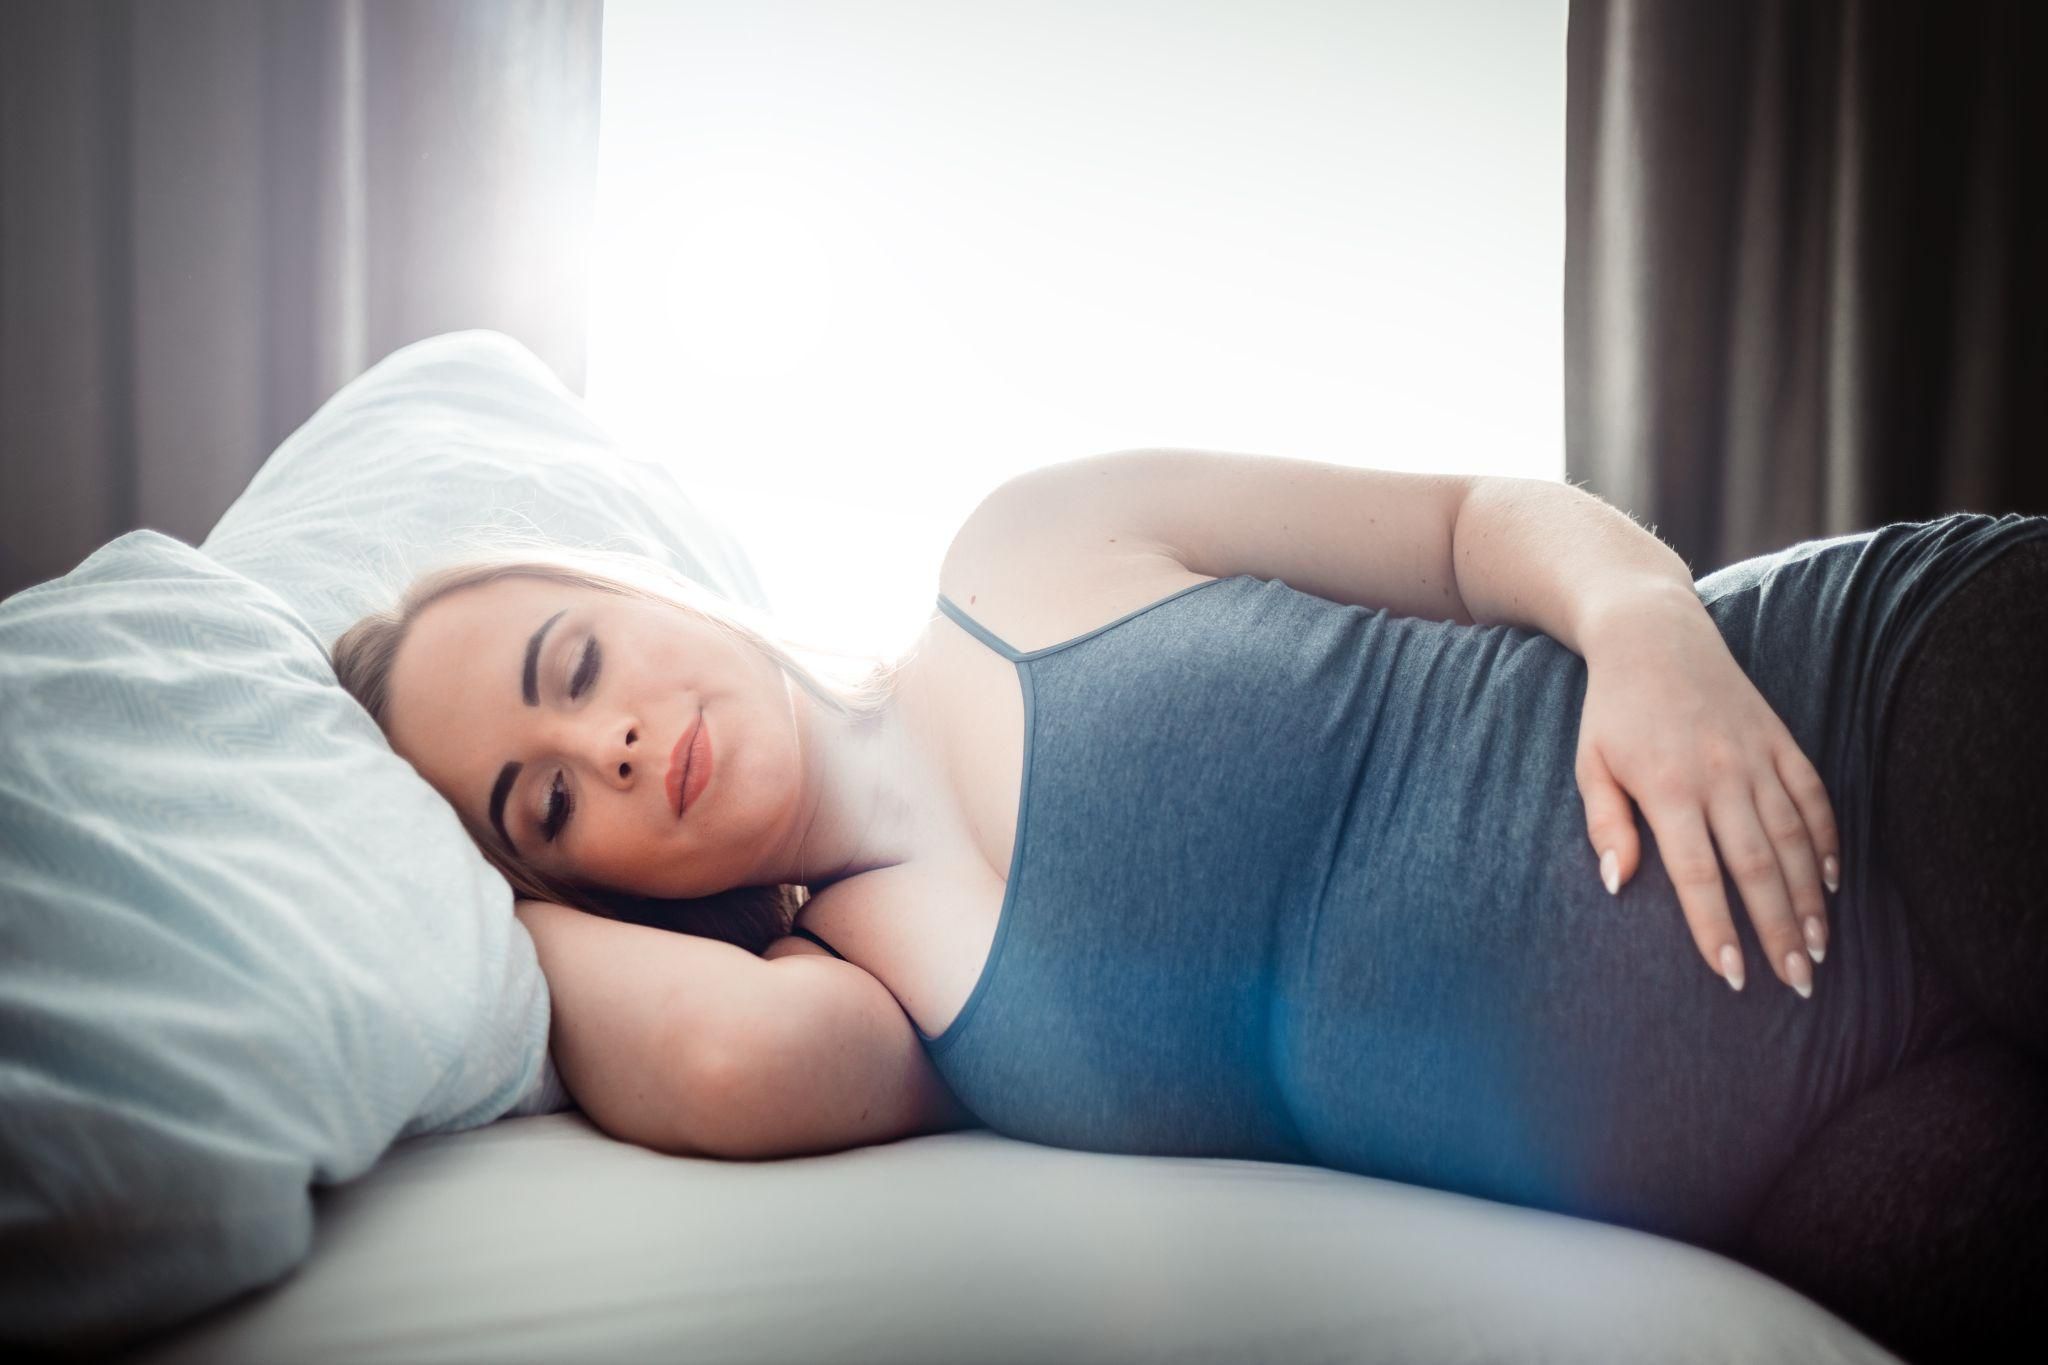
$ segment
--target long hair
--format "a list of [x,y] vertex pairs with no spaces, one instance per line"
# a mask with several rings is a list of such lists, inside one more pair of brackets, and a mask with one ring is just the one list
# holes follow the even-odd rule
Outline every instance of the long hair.
[[[819,664],[862,658],[784,638],[762,612],[724,598],[654,559],[625,552],[515,543],[501,536],[495,550],[420,573],[389,608],[360,618],[336,639],[329,654],[339,683],[387,733],[391,665],[414,622],[426,607],[453,592],[513,577],[525,577],[663,602],[695,616],[775,662],[788,677],[837,714],[860,725],[880,715],[894,692],[896,665],[873,659],[864,675],[823,676],[796,656],[806,654]],[[740,887],[701,898],[671,899],[566,883],[529,865],[464,816],[465,827],[486,859],[507,879],[519,897],[556,902],[623,921],[682,931],[732,943],[756,954],[786,932],[809,894],[800,884]]]

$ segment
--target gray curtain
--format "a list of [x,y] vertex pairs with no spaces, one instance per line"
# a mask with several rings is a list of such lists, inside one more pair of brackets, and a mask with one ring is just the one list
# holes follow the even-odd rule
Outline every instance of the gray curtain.
[[1567,62],[1566,412],[1568,476],[1658,528],[1698,573],[1795,541],[1960,510],[2048,512],[2048,268],[2043,176],[2048,176],[2048,6],[2031,0],[1571,0]]
[[602,0],[7,0],[0,9],[0,593],[61,574],[115,534],[143,525],[197,543],[274,446],[341,385],[394,348],[446,330],[490,326],[521,339],[580,393],[584,367],[584,237],[595,177]]

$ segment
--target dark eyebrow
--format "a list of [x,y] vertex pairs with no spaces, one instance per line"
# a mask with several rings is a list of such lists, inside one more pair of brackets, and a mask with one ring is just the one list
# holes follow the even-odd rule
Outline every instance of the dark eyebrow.
[[489,805],[490,821],[503,842],[513,853],[517,853],[503,820],[503,811],[508,795],[522,768],[522,764],[515,761],[506,763],[498,775],[491,794]]
[[538,659],[545,635],[552,626],[568,609],[563,609],[544,621],[531,636],[526,647],[522,680],[522,689],[525,705],[536,708],[539,704],[537,681],[537,671]]

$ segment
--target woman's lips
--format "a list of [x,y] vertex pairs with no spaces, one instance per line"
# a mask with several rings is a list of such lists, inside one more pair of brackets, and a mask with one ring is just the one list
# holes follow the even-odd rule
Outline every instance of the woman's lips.
[[713,780],[715,764],[713,742],[707,724],[703,723],[700,711],[700,718],[692,739],[682,787],[682,803],[685,810],[692,809],[700,802],[709,783]]
[[665,776],[665,787],[667,798],[673,812],[680,818],[683,812],[684,781],[687,774],[692,743],[701,728],[701,711],[697,721],[680,736],[672,752],[670,764]]

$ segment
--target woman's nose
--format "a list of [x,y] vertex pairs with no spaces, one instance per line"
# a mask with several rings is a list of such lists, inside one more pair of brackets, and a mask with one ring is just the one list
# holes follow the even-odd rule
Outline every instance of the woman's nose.
[[589,760],[599,776],[612,785],[623,788],[637,781],[660,780],[660,774],[651,771],[656,758],[643,742],[640,727],[631,723],[614,721],[603,725],[586,742],[591,746]]

